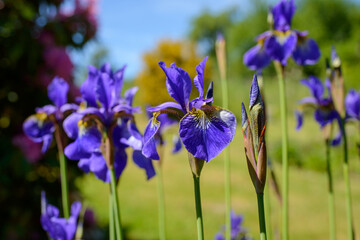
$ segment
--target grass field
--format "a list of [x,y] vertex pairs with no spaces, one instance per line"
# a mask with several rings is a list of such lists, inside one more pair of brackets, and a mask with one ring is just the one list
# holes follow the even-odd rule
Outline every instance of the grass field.
[[[320,130],[310,114],[305,118],[303,130],[296,132],[293,111],[297,101],[308,94],[307,89],[294,80],[290,80],[288,86],[290,161],[293,163],[290,168],[290,235],[292,240],[308,239],[315,240],[328,239],[328,219],[327,180],[325,172],[324,147]],[[195,209],[192,177],[185,151],[175,155],[170,154],[171,146],[167,145],[164,150],[163,169],[166,204],[167,233],[168,239],[196,239]],[[129,239],[141,239],[145,240],[158,239],[157,196],[157,190],[156,177],[147,182],[144,174],[129,158],[127,166],[120,180],[119,193],[122,222],[125,228]],[[242,133],[239,125],[234,140],[230,145],[231,167],[232,208],[236,212],[244,215],[244,225],[255,239],[259,238],[256,195],[248,173],[244,155]],[[222,154],[204,166],[201,178],[201,187],[205,234],[206,239],[212,239],[215,234],[225,222],[223,156]],[[278,161],[281,157],[281,139],[278,104],[277,82],[272,79],[265,83],[268,118],[267,141],[268,155],[274,164],[278,180],[281,185],[281,165]],[[106,225],[108,220],[108,198],[109,186],[99,181],[92,175],[87,175],[76,181],[86,203],[95,210],[96,217],[101,225]],[[338,239],[346,239],[345,191],[342,173],[342,147],[337,147],[332,149],[334,179],[335,183],[336,218],[337,234]],[[358,239],[360,235],[360,162],[354,147],[354,142],[358,136],[353,126],[349,126],[350,171],[355,229]],[[244,86],[233,80],[230,84],[230,110],[234,111],[240,124],[240,105],[241,99],[247,105],[250,86],[250,79]],[[270,188],[272,239],[280,239],[281,218],[280,211],[280,204],[276,197],[272,188]],[[139,129],[144,129],[146,122],[145,116],[138,120]],[[177,132],[175,127],[167,136],[167,142],[171,142],[172,134]]]

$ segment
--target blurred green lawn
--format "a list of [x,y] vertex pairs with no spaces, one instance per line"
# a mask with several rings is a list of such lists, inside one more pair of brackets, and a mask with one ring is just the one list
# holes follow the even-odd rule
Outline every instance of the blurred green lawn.
[[[293,164],[290,168],[290,234],[292,240],[314,239],[328,239],[328,216],[327,183],[324,155],[325,151],[321,133],[317,124],[312,119],[312,113],[306,116],[303,128],[298,133],[295,129],[296,125],[293,112],[296,107],[296,102],[303,97],[309,95],[308,90],[300,84],[298,79],[287,79],[290,153],[290,160]],[[146,182],[144,172],[137,168],[129,156],[128,164],[121,177],[118,189],[120,203],[122,223],[127,232],[128,239],[141,239],[145,240],[158,239],[157,192],[156,177]],[[163,169],[166,207],[167,233],[168,239],[195,239],[196,233],[195,208],[192,177],[185,151],[175,155],[171,154],[171,143],[164,150]],[[244,225],[255,239],[259,239],[256,195],[248,173],[244,155],[242,133],[239,125],[234,140],[230,145],[231,167],[232,208],[236,212],[244,215]],[[204,165],[201,178],[201,188],[205,234],[206,239],[212,239],[225,222],[223,154]],[[265,79],[265,95],[268,116],[267,131],[267,140],[268,156],[273,161],[279,183],[281,184],[281,134],[278,103],[277,79]],[[94,210],[99,223],[105,226],[108,222],[108,200],[109,186],[96,179],[93,175],[87,175],[77,181],[78,186],[82,193],[85,203]],[[338,239],[346,239],[345,191],[342,173],[342,147],[336,147],[331,150],[335,185],[336,219],[337,235]],[[359,133],[354,126],[348,126],[350,157],[350,171],[355,231],[358,237],[360,233],[360,161],[355,150],[355,143]],[[237,81],[233,79],[229,82],[230,94],[230,110],[236,114],[240,123],[240,104],[242,100],[248,106],[248,98],[251,81]],[[271,216],[272,233],[280,240],[281,219],[279,202],[276,197],[272,188],[270,188]],[[137,121],[139,129],[143,130],[147,121],[142,114]],[[168,143],[172,142],[172,134],[176,134],[177,128],[172,128],[166,138]],[[219,95],[220,82],[215,81],[215,91]],[[221,105],[220,96],[215,96],[215,105]],[[289,72],[288,76],[300,76],[298,72]]]

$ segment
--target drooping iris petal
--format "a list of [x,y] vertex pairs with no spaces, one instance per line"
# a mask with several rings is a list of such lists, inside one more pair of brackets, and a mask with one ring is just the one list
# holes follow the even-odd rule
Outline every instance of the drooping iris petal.
[[272,13],[274,21],[274,29],[280,31],[286,31],[290,29],[291,27],[291,21],[296,9],[294,2],[294,0],[286,1],[288,0],[282,0],[276,4],[272,9]]
[[110,77],[107,73],[102,73],[98,79],[95,86],[96,98],[102,105],[105,109],[108,109],[111,105],[112,102],[110,101],[112,100],[111,95],[111,83],[112,79]]
[[60,107],[60,111],[63,113],[67,111],[74,111],[78,110],[79,106],[76,104],[70,103],[66,103]]
[[101,143],[101,138],[102,138],[101,134],[95,126],[90,126],[88,127],[81,124],[87,124],[85,123],[80,123],[79,132],[78,138],[72,143],[69,144],[64,150],[64,152],[67,157],[72,160],[77,160],[85,158],[89,158],[94,150],[98,149]]
[[78,166],[83,172],[88,173],[90,172],[90,159],[92,158],[87,158],[89,159],[80,159],[78,163]]
[[296,130],[300,130],[301,126],[302,128],[303,122],[303,113],[299,111],[295,111],[295,115],[297,123]]
[[44,105],[46,106],[36,108],[36,112],[39,113],[44,113],[49,116],[49,115],[56,114],[57,110],[58,110],[57,107],[56,107],[53,105]]
[[53,138],[52,137],[52,135],[55,130],[55,128],[53,124],[49,119],[46,113],[37,113],[27,118],[23,124],[23,130],[26,135],[35,142],[44,142],[42,141],[47,140],[49,141],[49,137]]
[[[126,166],[127,162],[127,155],[124,148],[116,148],[115,150],[114,163],[115,175],[117,179],[119,178]],[[108,183],[110,180],[110,171],[108,171]]]
[[257,45],[248,50],[244,55],[243,60],[243,62],[249,69],[258,71],[264,68],[271,63],[271,59],[270,57],[265,50],[264,46],[260,44],[257,44]]
[[172,153],[176,153],[179,152],[182,148],[182,143],[180,138],[178,137],[180,136],[174,135],[173,138],[173,144]]
[[43,138],[43,143],[42,147],[41,152],[44,153],[48,150],[52,142],[53,138],[52,134],[47,134],[49,135],[45,135]]
[[134,150],[133,153],[133,159],[136,165],[141,168],[144,169],[145,169],[147,177],[148,180],[154,176],[155,176],[155,172],[151,159],[145,157],[140,150]]
[[95,92],[95,88],[99,77],[99,72],[96,67],[92,66],[89,66],[88,69],[89,69],[88,73],[88,77],[84,83],[82,85],[80,89],[80,91],[84,100],[86,101],[89,106],[96,107],[97,105]]
[[338,111],[332,110],[316,109],[314,113],[314,117],[316,121],[320,124],[321,127],[323,127],[327,124],[332,122],[333,121],[338,119],[339,118],[339,114],[336,112]]
[[300,81],[301,83],[302,84],[308,87],[310,91],[314,98],[315,97],[318,101],[321,99],[324,92],[324,88],[322,82],[317,77],[313,76],[309,76],[309,78],[308,79],[304,79]]
[[67,102],[67,94],[69,89],[69,85],[68,84],[64,79],[59,77],[55,77],[52,81],[48,86],[47,91],[48,89],[48,96],[49,98],[54,104],[56,106],[59,108]]
[[265,48],[266,52],[271,58],[281,62],[282,66],[287,64],[287,60],[290,56],[296,47],[297,37],[295,33],[291,31],[284,32],[274,31],[274,34],[266,39],[264,45],[265,43]]
[[298,103],[302,105],[311,106],[315,108],[316,108],[317,103],[318,105],[318,100],[316,98],[312,97],[304,97],[303,99],[299,100],[299,102]]
[[153,107],[151,107],[147,108],[147,111],[151,112],[155,112],[168,108],[175,108],[180,110],[183,111],[183,110],[180,104],[173,102],[167,102],[163,103],[157,106]]
[[194,79],[194,84],[196,88],[197,88],[199,92],[199,96],[202,97],[203,97],[204,91],[204,77],[205,65],[208,58],[209,57],[205,57],[203,61],[198,64],[200,65],[197,65],[196,70],[197,74]]
[[319,48],[315,40],[308,38],[302,39],[298,37],[298,39],[296,47],[294,51],[293,52],[293,57],[296,63],[300,65],[312,65],[317,63],[321,55]]
[[353,89],[351,89],[347,95],[345,99],[345,101],[346,111],[349,116],[355,119],[356,119],[360,120],[360,96],[359,92],[358,92]]
[[343,132],[339,131],[338,132],[334,139],[331,140],[331,145],[333,146],[337,146],[341,143],[342,137],[342,133]]
[[187,110],[187,106],[192,88],[192,83],[190,78],[187,72],[180,68],[175,65],[175,63],[171,64],[170,68],[166,67],[165,63],[161,61],[162,62],[159,62],[160,67],[162,68],[166,75],[166,85],[169,95],[177,101],[181,106],[184,112],[188,111]]
[[[219,154],[231,141],[233,137],[232,128],[219,117],[219,108],[211,106],[204,106],[200,109],[196,109],[194,108],[181,119],[179,129],[179,135],[186,149],[195,157],[204,160],[208,162]],[[225,119],[229,119],[228,115]]]
[[83,118],[83,114],[80,114],[76,112],[75,112],[71,114],[64,120],[63,124],[63,128],[65,132],[69,138],[73,139],[77,138],[79,129],[78,126],[78,122]]
[[[90,171],[94,173],[97,178],[105,182],[109,182],[107,180],[108,168],[107,168],[105,160],[101,152],[94,152],[91,156],[89,163],[90,163],[89,167]],[[109,179],[110,181],[110,178]]]
[[148,124],[145,129],[144,134],[144,143],[142,151],[142,153],[145,157],[156,160],[159,160],[160,158],[156,149],[156,139],[155,137],[158,131],[160,126],[160,122],[155,118],[157,117],[154,117],[149,120]]

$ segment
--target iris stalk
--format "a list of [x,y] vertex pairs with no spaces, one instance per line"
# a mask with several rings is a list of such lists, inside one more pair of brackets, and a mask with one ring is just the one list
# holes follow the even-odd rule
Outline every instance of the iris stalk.
[[284,74],[284,66],[282,66],[280,62],[274,61],[275,68],[277,73],[279,85],[280,107],[281,120],[282,136],[282,169],[283,167],[282,176],[282,180],[283,184],[282,189],[282,197],[283,201],[282,208],[282,239],[285,240],[289,239],[288,228],[288,204],[289,206],[288,199],[288,193],[289,185],[288,187],[289,177],[288,154],[288,145],[287,116],[286,93]]
[[163,155],[164,155],[162,151],[163,147],[161,145],[160,149],[161,153],[160,158],[156,167],[157,182],[158,200],[158,207],[159,227],[159,239],[161,240],[165,240],[166,238],[165,216],[165,206],[164,189],[163,182],[162,167]]
[[265,192],[265,204],[266,228],[268,231],[267,239],[270,240],[271,240],[272,235],[271,226],[271,209],[270,192],[270,188],[269,184],[267,185],[266,185],[264,190]]
[[257,193],[258,209],[259,218],[260,234],[260,240],[267,240],[266,229],[265,217],[264,206],[264,197],[263,193]]
[[57,124],[56,126],[55,135],[58,151],[60,167],[61,188],[62,193],[62,197],[63,213],[65,218],[67,219],[70,217],[69,210],[68,195],[67,176],[67,172],[66,161],[64,153],[61,135],[59,126]]
[[115,234],[114,217],[114,213],[112,201],[112,197],[110,195],[109,200],[109,236],[110,240],[115,240]]
[[195,176],[195,174],[193,174],[194,184],[195,200],[196,208],[197,226],[197,232],[198,240],[204,240],[203,222],[202,211],[201,203],[200,186],[200,176]]
[[[224,148],[224,166],[225,178],[224,182],[225,186],[224,185],[225,191],[225,212],[226,217],[225,222],[225,236],[226,240],[231,240],[231,182],[230,165],[230,161],[229,152],[228,148]],[[224,37],[221,35],[219,35],[216,44],[216,53],[218,65],[220,75],[222,94],[222,103],[224,108],[228,110],[228,91],[226,71],[226,43]]]
[[335,211],[334,198],[333,185],[332,172],[330,154],[330,142],[328,139],[325,141],[326,149],[326,162],[327,166],[328,184],[328,191],[329,211],[329,220],[330,234],[330,238],[331,240],[335,240],[336,238],[335,225]]
[[352,209],[351,194],[351,190],[349,176],[348,155],[347,139],[345,125],[345,120],[346,119],[342,118],[342,125],[341,123],[342,132],[344,143],[344,152],[343,171],[345,184],[346,190],[346,207],[347,215],[348,229],[347,227],[348,235],[348,239],[350,240],[354,240],[353,224]]

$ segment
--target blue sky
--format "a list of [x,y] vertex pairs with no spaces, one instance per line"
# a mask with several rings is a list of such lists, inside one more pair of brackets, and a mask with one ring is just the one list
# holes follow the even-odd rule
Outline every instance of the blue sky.
[[241,2],[243,9],[248,9],[250,4],[248,0],[178,0],[174,1],[166,0],[154,0],[150,1],[142,0],[129,0],[113,1],[103,0],[99,2],[99,21],[98,38],[101,43],[109,50],[111,62],[119,66],[125,64],[128,66],[126,74],[127,77],[134,77],[141,68],[142,61],[141,57],[144,52],[153,49],[161,39],[180,39],[185,37],[190,28],[191,20],[205,10],[216,13],[234,6],[238,6]]

